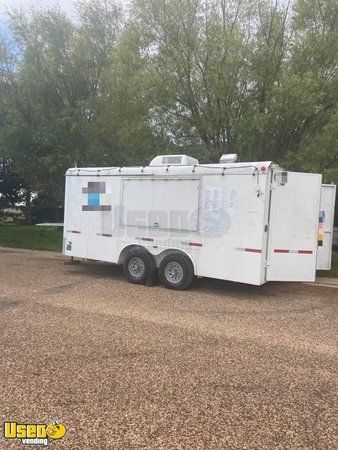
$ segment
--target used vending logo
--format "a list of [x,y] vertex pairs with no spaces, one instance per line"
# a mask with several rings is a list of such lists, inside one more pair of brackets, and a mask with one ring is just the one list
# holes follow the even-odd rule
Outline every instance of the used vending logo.
[[41,423],[29,424],[21,424],[12,421],[4,422],[4,437],[9,440],[14,440],[16,439],[21,440],[21,444],[31,445],[35,444],[40,445],[47,446],[50,441],[62,439],[65,435],[67,431],[65,425],[58,421],[54,421],[48,424]]

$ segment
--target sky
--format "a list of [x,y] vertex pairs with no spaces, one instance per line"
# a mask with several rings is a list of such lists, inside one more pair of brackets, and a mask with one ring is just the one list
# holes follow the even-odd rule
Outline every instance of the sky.
[[73,0],[0,0],[0,32],[6,32],[6,21],[7,23],[6,10],[8,8],[19,8],[28,9],[31,7],[41,8],[50,7],[55,5],[59,5],[63,11],[65,11],[71,17],[74,13],[73,4]]
[[25,8],[23,9],[29,8],[33,6],[38,8],[49,7],[54,5],[59,4],[62,9],[71,15],[73,12],[73,0],[0,0],[0,12],[1,16],[5,16],[6,7],[21,8]]
[[[43,8],[59,5],[61,9],[67,13],[71,17],[75,15],[74,9],[73,0],[0,0],[0,35],[5,33],[6,35],[7,31],[6,21],[7,23],[6,9],[11,8],[17,8],[28,9],[32,7]],[[123,5],[128,4],[128,0],[120,0]]]

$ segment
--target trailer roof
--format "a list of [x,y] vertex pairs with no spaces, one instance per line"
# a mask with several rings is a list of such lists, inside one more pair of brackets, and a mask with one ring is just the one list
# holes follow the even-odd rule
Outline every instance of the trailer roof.
[[208,164],[184,165],[151,166],[123,167],[103,167],[69,168],[66,173],[66,176],[110,176],[141,175],[157,175],[168,176],[172,175],[207,174],[226,174],[229,170],[233,173],[250,173],[257,172],[264,173],[270,166],[277,167],[272,161],[264,161],[262,162],[250,162],[219,164]]

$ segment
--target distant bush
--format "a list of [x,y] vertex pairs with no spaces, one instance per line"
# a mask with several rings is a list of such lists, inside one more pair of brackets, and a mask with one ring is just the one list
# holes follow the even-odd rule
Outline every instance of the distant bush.
[[23,224],[25,221],[25,216],[21,210],[22,209],[16,208],[2,208],[4,209],[0,209],[0,224],[3,225],[14,225]]
[[63,222],[64,218],[64,209],[61,207],[51,207],[43,206],[37,205],[39,206],[33,206],[31,211],[32,215],[32,223],[53,222]]

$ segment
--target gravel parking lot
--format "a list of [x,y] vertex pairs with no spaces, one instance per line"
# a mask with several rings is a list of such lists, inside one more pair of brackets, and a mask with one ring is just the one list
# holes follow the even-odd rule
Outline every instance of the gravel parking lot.
[[[78,450],[121,449],[334,449],[336,396],[336,331],[335,322],[338,300],[338,289],[298,284],[273,284],[257,287],[204,279],[197,281],[193,289],[187,292],[172,292],[158,286],[150,288],[125,283],[120,267],[97,263],[65,265],[63,260],[42,255],[0,251],[0,408],[2,420],[35,423],[58,419],[67,425],[68,431],[64,439],[50,444],[53,448]],[[0,448],[28,448],[19,442],[9,442],[0,436]]]

